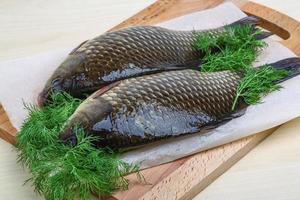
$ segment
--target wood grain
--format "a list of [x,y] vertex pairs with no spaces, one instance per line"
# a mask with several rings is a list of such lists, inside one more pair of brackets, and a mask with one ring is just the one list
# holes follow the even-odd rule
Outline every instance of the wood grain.
[[[112,196],[111,199],[175,199],[187,199],[191,198],[210,183],[254,147],[258,143],[272,132],[275,129],[271,129],[262,133],[257,134],[232,143],[185,158],[153,168],[147,169],[142,172],[147,180],[150,184],[141,184],[135,178],[135,174],[128,177],[131,181],[129,191],[119,192]],[[109,30],[116,30],[125,27],[135,25],[149,25],[161,22],[179,16],[193,12],[213,7],[224,1],[221,0],[160,0],[147,8],[125,21]],[[282,43],[300,56],[300,27],[299,22],[283,14],[264,6],[252,2],[235,0],[237,1],[232,1],[248,14],[258,16],[264,20],[262,26],[283,38]],[[0,111],[0,136],[9,142],[15,144],[15,139],[16,131],[11,125],[2,107]]]
[[206,188],[193,199],[195,200],[220,200],[220,198],[226,200],[298,200],[300,196],[300,145],[300,136],[299,132],[300,128],[300,118],[297,118],[281,126],[266,139],[264,140],[256,147],[237,163],[228,170],[220,177]]
[[182,199],[191,199],[230,167],[242,157],[245,155],[262,140],[275,130],[277,128],[274,128],[258,134],[209,150],[197,154],[186,158],[141,171],[147,181],[152,185],[146,185],[138,181],[136,175],[130,175],[128,178],[131,184],[128,190],[114,194],[110,199],[127,200],[139,199],[146,200],[150,200],[161,199],[165,200]]
[[16,141],[15,142],[15,137],[17,133],[17,130],[13,127],[6,114],[4,109],[0,103],[0,138],[1,138],[14,145]]

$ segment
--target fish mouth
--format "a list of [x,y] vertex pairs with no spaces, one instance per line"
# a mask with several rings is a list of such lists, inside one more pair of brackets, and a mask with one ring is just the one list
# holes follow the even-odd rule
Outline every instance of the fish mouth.
[[39,107],[43,107],[49,103],[51,102],[51,97],[53,93],[61,92],[64,91],[62,84],[63,83],[63,79],[59,78],[55,78],[57,79],[52,80],[50,86],[46,86],[44,90],[39,94],[37,102]]
[[47,91],[42,91],[38,96],[37,102],[39,107],[44,107],[49,101],[50,93],[50,89],[45,90]]

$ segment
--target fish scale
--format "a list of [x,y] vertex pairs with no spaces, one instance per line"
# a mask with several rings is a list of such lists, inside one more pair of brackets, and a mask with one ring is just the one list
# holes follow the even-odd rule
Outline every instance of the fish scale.
[[[136,27],[122,30],[119,34],[114,34],[110,37],[116,37],[112,39],[110,39],[114,42],[110,42],[106,43],[108,37],[103,37],[101,36],[90,41],[85,44],[75,52],[85,52],[88,58],[90,58],[92,54],[96,54],[95,50],[97,50],[99,46],[102,47],[102,46],[111,45],[116,41],[120,41],[122,46],[127,50],[124,51],[129,51],[130,49],[134,49],[142,47],[144,51],[139,53],[143,53],[152,52],[148,50],[156,50],[164,56],[174,56],[175,52],[174,49],[175,43],[172,41],[186,41],[182,43],[183,47],[189,47],[185,50],[195,51],[191,47],[194,40],[192,36],[192,33],[188,34],[177,34],[177,32],[168,31],[165,29],[158,27],[154,27],[150,28],[146,26],[144,27]],[[151,37],[148,39],[154,43],[152,44],[145,39],[144,35],[148,35]],[[161,36],[163,32],[166,32],[167,37],[165,39]],[[149,44],[156,49],[149,49]],[[118,40],[120,36],[125,37],[120,40]],[[99,45],[95,46],[95,41],[97,41]],[[130,40],[126,39],[130,37]],[[186,37],[189,40],[185,40]],[[93,62],[93,59],[90,60]]]
[[227,71],[208,73],[188,69],[165,72],[128,79],[113,84],[104,91],[95,92],[78,107],[67,123],[64,131],[61,135],[62,138],[66,138],[71,137],[74,124],[79,125],[85,129],[87,133],[95,135],[104,139],[97,141],[97,145],[101,147],[108,146],[112,148],[125,148],[138,146],[165,138],[174,137],[206,130],[208,127],[215,126],[228,117],[232,112],[231,108],[235,97],[237,88],[241,75],[235,72]]

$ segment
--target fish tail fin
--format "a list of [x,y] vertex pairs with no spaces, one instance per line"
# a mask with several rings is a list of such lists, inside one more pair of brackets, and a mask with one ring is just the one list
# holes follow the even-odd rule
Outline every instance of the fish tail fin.
[[273,35],[274,34],[268,31],[261,31],[261,32],[255,35],[255,37],[257,40],[261,40],[267,38],[268,38],[268,37]]
[[[253,32],[255,32],[259,29],[258,28],[254,26],[256,26],[261,24],[261,19],[257,17],[253,16],[248,16],[239,20],[228,25],[226,26],[229,27],[241,26],[248,25],[253,26]],[[266,38],[274,34],[268,31],[261,31],[260,33],[255,36],[255,37],[257,40],[261,40]]]
[[291,57],[293,58],[289,58],[281,60],[271,64],[268,64],[272,67],[279,70],[284,70],[288,72],[288,75],[282,79],[279,80],[275,83],[280,83],[284,81],[294,77],[298,75],[300,75],[300,58],[298,57]]
[[255,26],[260,24],[261,23],[261,19],[258,18],[254,16],[247,16],[239,20],[228,25],[230,27],[236,26],[251,25]]

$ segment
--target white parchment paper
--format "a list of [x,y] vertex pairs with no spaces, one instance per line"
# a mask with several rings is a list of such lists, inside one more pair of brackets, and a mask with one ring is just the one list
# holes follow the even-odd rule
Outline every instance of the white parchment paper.
[[[248,107],[245,115],[232,120],[226,124],[219,127],[204,135],[196,134],[154,144],[132,151],[125,153],[121,158],[130,163],[141,163],[143,168],[152,166],[167,162],[236,140],[281,124],[294,118],[300,116],[300,75],[281,84],[285,88],[278,92],[275,92],[265,97],[262,104]],[[24,109],[23,102],[32,103],[36,103],[37,95],[42,89],[45,83],[55,69],[64,59],[73,48],[72,46],[68,49],[55,50],[28,57],[4,62],[0,63],[0,101],[14,126],[19,129],[27,114],[26,110]],[[231,3],[225,3],[215,8],[187,15],[157,25],[167,28],[181,30],[197,30],[214,28],[228,24],[247,16]],[[268,46],[259,57],[254,65],[258,66],[263,64],[277,61],[286,58],[295,56],[291,51],[277,42],[267,39]]]

